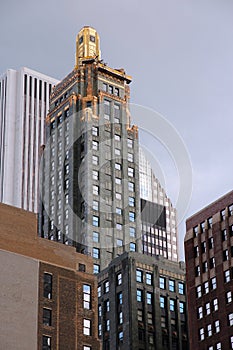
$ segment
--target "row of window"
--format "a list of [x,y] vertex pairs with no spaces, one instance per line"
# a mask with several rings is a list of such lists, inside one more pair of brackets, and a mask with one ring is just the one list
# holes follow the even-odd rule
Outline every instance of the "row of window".
[[215,321],[214,322],[212,326],[212,324],[208,324],[205,330],[203,327],[199,329],[199,340],[202,341],[206,338],[204,337],[210,337],[214,334],[212,333],[216,334],[220,332],[220,322],[221,321],[217,320]]
[[[104,83],[103,83],[102,87],[103,91],[107,92],[111,94],[115,94],[113,95],[118,96],[120,95],[120,91],[118,87],[115,87],[111,85]],[[106,99],[105,101],[107,101]]]
[[64,112],[64,114],[62,114],[52,122],[51,122],[50,126],[50,130],[51,130],[55,129],[58,125],[62,123],[63,121],[64,120],[69,117],[69,109],[66,109]]
[[[175,286],[175,280],[169,279],[168,282],[168,287],[167,284],[167,279],[165,277],[161,276],[159,278],[159,287],[164,290],[168,288],[169,291],[174,292],[176,291]],[[186,294],[185,293],[185,284],[181,282],[178,282],[178,293],[182,295]]]
[[[206,241],[204,241],[202,242],[200,248],[201,248],[199,251],[199,246],[195,246],[194,249],[194,256],[197,257],[199,256],[200,252],[200,250],[202,254],[207,252],[207,246],[209,249],[213,249],[214,247],[214,241],[213,237],[210,237],[208,240],[208,244],[208,246]],[[228,239],[227,230],[225,229],[221,231],[222,241],[226,241]],[[229,230],[230,236],[233,236],[233,225],[229,227]]]
[[218,310],[218,299],[216,298],[212,300],[210,304],[210,302],[205,303],[205,306],[202,306],[198,307],[197,314],[198,319],[202,319],[205,316],[207,316],[211,314],[211,312],[214,312]]
[[196,288],[196,297],[199,298],[204,294],[208,294],[210,290],[215,290],[217,287],[217,282],[216,277],[212,277],[210,281],[207,281],[202,284],[203,285],[198,285]]
[[[130,181],[128,181],[128,189],[130,192],[134,192],[135,190],[135,186],[134,182]],[[99,171],[95,170],[92,171],[92,176],[93,180],[97,180],[98,182],[99,178]],[[122,179],[118,177],[115,177],[115,182],[117,185],[121,185],[122,183]]]
[[[163,296],[160,296],[160,305],[161,309],[167,309],[167,297]],[[169,310],[175,312],[176,310],[176,303],[174,299],[169,299]],[[181,301],[179,301],[179,312],[182,314],[186,313],[185,312],[185,303]]]
[[[92,126],[92,135],[98,137],[99,135],[99,127],[97,126]],[[128,148],[133,148],[133,141],[135,140],[128,138],[127,137],[127,142]],[[120,142],[121,140],[121,135],[117,134],[114,134],[114,137],[115,141]]]

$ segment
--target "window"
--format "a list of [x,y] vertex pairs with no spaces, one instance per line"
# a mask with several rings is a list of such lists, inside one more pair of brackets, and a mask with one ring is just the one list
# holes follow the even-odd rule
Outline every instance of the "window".
[[132,242],[131,241],[130,245],[129,249],[130,247],[130,251],[135,252],[136,252],[136,244]]
[[52,299],[52,275],[47,273],[44,273],[44,297],[48,299]]
[[130,211],[129,214],[129,220],[130,222],[134,222],[135,220],[135,213]]
[[220,322],[221,321],[217,320],[214,322],[215,328],[215,333],[219,333],[220,331]]
[[196,246],[194,248],[194,256],[197,257],[199,256],[199,248],[200,247]]
[[153,314],[149,312],[148,311],[147,316],[148,324],[151,325],[153,324]]
[[115,134],[114,137],[115,141],[116,141],[120,142],[121,140],[121,136],[117,134]]
[[150,305],[152,304],[152,293],[148,292],[147,291],[146,296],[147,304]]
[[165,307],[165,297],[164,296],[160,296],[160,307],[164,309]]
[[98,286],[98,297],[101,297],[101,286]]
[[117,284],[118,286],[122,284],[122,273],[118,273],[117,276]]
[[51,337],[43,335],[42,342],[42,346],[43,344],[42,349],[45,350],[51,350]]
[[91,350],[91,347],[89,346],[84,345],[83,348],[83,350]]
[[233,236],[233,226],[232,224],[229,228],[230,232],[230,236]]
[[208,325],[207,326],[207,333],[208,337],[212,336],[212,325],[210,324]]
[[203,307],[201,306],[199,307],[198,308],[198,319],[202,319],[203,317]]
[[233,204],[232,204],[228,207],[228,211],[230,217],[231,216],[233,215]]
[[[114,94],[117,96],[119,96],[119,88],[114,87],[116,88],[115,89]],[[119,107],[119,106],[118,105],[118,107]]]
[[207,219],[208,227],[208,228],[212,228],[212,217],[211,217]]
[[209,283],[207,280],[204,284],[204,292],[205,294],[209,293]]
[[210,269],[215,268],[215,258],[213,257],[211,258],[210,259],[210,264],[209,262],[210,268]]
[[200,328],[199,331],[199,338],[200,340],[204,340],[205,337],[204,332],[204,328]]
[[104,293],[108,293],[109,291],[109,281],[106,281],[104,284]]
[[87,319],[84,319],[83,322],[83,334],[86,335],[91,335],[91,321]]
[[129,181],[128,184],[128,189],[130,192],[134,192],[135,188],[134,190],[134,183]]
[[175,300],[171,299],[170,300],[170,311],[175,311]]
[[115,181],[115,182],[117,185],[121,185],[122,183],[122,182],[121,178],[117,178],[116,176]]
[[93,169],[92,176],[93,180],[98,180],[99,179],[99,175],[98,171],[94,170]]
[[100,258],[100,250],[99,249],[94,247],[92,250],[92,254],[93,258],[98,259]]
[[121,164],[117,163],[115,163],[115,169],[117,170],[121,170]]
[[152,285],[152,274],[147,272],[146,275],[146,284],[148,285]]
[[121,215],[122,215],[122,209],[118,207],[116,207],[116,214]]
[[134,177],[134,169],[130,167],[128,167],[128,176],[130,177]]
[[45,308],[43,308],[43,325],[50,326],[51,326],[52,320],[52,310]]
[[224,270],[224,282],[226,283],[230,282],[230,270],[226,270],[225,272]]
[[208,264],[206,260],[204,263],[203,261],[202,267],[203,273],[206,272],[207,272],[208,268]]
[[143,271],[142,270],[138,270],[137,268],[136,273],[136,281],[140,283],[144,282],[143,281]]
[[226,294],[226,301],[228,304],[232,302],[232,292],[230,291],[229,290]]
[[201,243],[201,249],[202,253],[205,253],[206,251],[206,241],[205,241]]
[[178,282],[178,290],[179,294],[184,295],[185,293],[185,287],[184,283],[180,282]]
[[213,277],[210,282],[211,284],[211,289],[213,290],[217,288],[217,282],[216,277]]
[[84,284],[83,287],[83,308],[86,309],[91,309],[91,286],[86,284]]
[[129,162],[133,162],[133,154],[132,153],[128,153],[128,160]]
[[131,237],[135,237],[136,233],[136,229],[133,227],[131,227],[129,228],[130,234]]
[[94,264],[93,267],[93,272],[94,274],[98,274],[100,271],[100,266],[98,264]]
[[197,237],[198,231],[198,226],[195,226],[193,229],[194,237]]
[[143,311],[138,309],[137,312],[137,316],[138,322],[143,322]]
[[225,220],[225,209],[223,209],[220,213],[220,217],[222,221]]
[[93,194],[95,195],[99,195],[99,186],[95,185],[93,185]]
[[123,312],[121,311],[118,316],[119,324],[123,324]]
[[205,222],[203,222],[200,224],[201,232],[204,232],[205,228]]
[[94,126],[92,126],[92,135],[94,136],[98,136],[99,134],[99,128]]
[[229,260],[229,256],[228,249],[227,249],[223,251],[223,261],[225,261]]
[[122,304],[122,292],[121,292],[117,294],[118,304]]
[[93,218],[92,222],[93,226],[94,226],[98,227],[99,225],[99,217],[98,216],[94,216],[93,214]]
[[99,142],[94,140],[92,142],[92,149],[98,151],[99,147]]
[[179,310],[181,314],[184,314],[185,312],[185,303],[181,301],[179,303]]
[[127,139],[127,144],[129,148],[133,148],[133,140],[131,139]]
[[123,245],[123,240],[121,239],[117,239],[116,242],[118,247],[122,247]]
[[160,289],[165,289],[166,287],[166,282],[165,284],[166,281],[164,277],[160,276],[159,279],[159,285]]
[[120,342],[123,342],[123,331],[120,331],[118,334],[118,338]]
[[195,267],[195,275],[196,277],[200,276],[200,266],[199,265]]
[[212,302],[213,304],[213,311],[217,311],[218,309],[218,300],[216,297],[215,300],[214,298]]
[[116,192],[116,196],[115,194],[117,200],[121,200],[122,198],[121,193]]
[[175,290],[175,281],[173,280],[169,280],[169,291],[174,292]]
[[210,306],[210,302],[207,302],[205,305],[206,316],[207,314],[208,316],[211,312]]
[[232,326],[233,324],[233,313],[230,313],[228,316],[228,322],[229,326]]
[[230,339],[230,349],[233,349],[233,336],[231,336]]
[[225,228],[223,231],[222,229],[222,241],[226,241],[227,239],[227,233]]
[[99,233],[95,231],[93,231],[93,242],[97,242],[98,244],[99,240]]
[[214,246],[214,241],[213,237],[210,237],[208,240],[209,249],[212,249]]
[[122,224],[118,223],[116,223],[116,229],[121,230],[122,230],[123,227]]
[[110,311],[110,304],[109,300],[106,300],[105,303],[105,311],[108,312]]
[[110,331],[110,320],[108,319],[106,319],[105,323],[105,327],[106,331]]
[[135,205],[135,198],[133,197],[129,197],[129,206],[130,206],[134,207]]
[[100,338],[102,334],[102,326],[100,323],[98,326],[98,334]]
[[99,163],[99,157],[94,155],[92,157],[92,161],[93,165],[98,165]]
[[142,290],[137,289],[137,295],[136,293],[137,299],[138,302],[142,302]]

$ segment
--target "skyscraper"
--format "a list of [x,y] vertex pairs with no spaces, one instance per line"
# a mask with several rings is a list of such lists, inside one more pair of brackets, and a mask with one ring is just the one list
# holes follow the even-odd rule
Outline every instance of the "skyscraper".
[[190,349],[194,350],[198,349],[217,350],[233,349],[233,246],[233,191],[232,191],[192,216],[186,222],[187,231],[185,239],[186,272],[188,312],[191,316],[189,318],[189,327]]
[[49,106],[49,96],[52,88],[58,81],[45,75],[24,67],[17,71],[10,69],[0,77],[0,201],[9,204],[34,212],[38,212],[38,176],[39,160],[41,151],[40,146],[45,143],[45,138],[44,125]]
[[[107,66],[101,59],[99,35],[94,28],[85,27],[77,34],[76,45],[76,65],[72,72],[54,87],[51,95],[49,112],[46,122],[46,137],[47,141],[41,167],[41,209],[39,223],[39,233],[42,237],[70,245],[76,246],[77,250],[92,255],[95,260],[94,269],[96,273],[108,266],[112,259],[120,255],[125,251],[134,251],[155,256],[159,254],[176,261],[178,261],[175,211],[151,170],[147,175],[139,171],[139,156],[138,127],[131,124],[129,105],[131,77],[127,75],[123,69],[114,69]],[[142,184],[146,178],[149,193],[140,198],[140,183]],[[142,223],[145,229],[142,242]],[[146,235],[150,236],[147,240]]]

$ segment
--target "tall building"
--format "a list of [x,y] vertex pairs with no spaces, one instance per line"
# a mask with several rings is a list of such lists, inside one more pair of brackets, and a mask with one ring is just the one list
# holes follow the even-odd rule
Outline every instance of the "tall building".
[[163,350],[170,350],[175,349],[184,350],[188,350],[186,301],[185,290],[185,272],[184,263],[179,263],[170,261],[161,257],[156,258],[137,253],[130,252],[126,252],[119,257],[113,260],[108,267],[101,272],[98,276],[99,285],[98,290],[99,303],[98,307],[99,323],[99,336],[102,341],[104,350],[114,350],[119,349],[126,350],[130,349],[139,350],[152,350],[156,349]]
[[186,224],[187,232],[185,238],[186,271],[187,289],[188,312],[191,316],[189,319],[189,327],[190,349],[217,350],[233,349],[233,304],[232,300],[233,296],[233,191],[232,191],[192,216],[187,220]]
[[97,292],[97,280],[93,273],[93,258],[76,253],[75,248],[57,244],[38,237],[36,215],[4,204],[0,204],[0,259],[1,267],[0,282],[1,286],[0,301],[1,310],[0,317],[0,348],[8,350],[34,350],[41,349],[46,350],[61,349],[84,350],[100,350],[100,343],[98,339],[98,324],[97,307],[98,303]]
[[58,81],[50,77],[27,68],[22,68],[17,71],[10,69],[0,77],[0,202],[2,202],[35,212],[38,212],[38,175],[39,163],[41,151],[40,147],[45,143],[45,130],[44,125],[49,106],[49,98],[52,88]]
[[[101,59],[99,35],[92,27],[85,27],[77,34],[76,45],[76,65],[72,72],[52,90],[46,130],[47,139],[42,164],[41,208],[39,224],[39,233],[41,237],[75,246],[78,251],[92,255],[95,260],[94,271],[96,273],[108,266],[112,259],[127,251],[143,252],[155,256],[159,254],[178,262],[175,212],[148,164],[149,174],[139,170],[138,126],[131,125],[129,107],[130,87],[131,77],[122,69],[109,68]],[[143,204],[140,197],[140,185],[147,181],[144,187]],[[141,157],[143,164],[147,161]],[[155,209],[156,213],[150,214]]]

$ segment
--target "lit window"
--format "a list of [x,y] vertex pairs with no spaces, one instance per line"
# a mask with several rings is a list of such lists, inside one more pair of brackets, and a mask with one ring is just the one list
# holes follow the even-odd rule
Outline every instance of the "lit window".
[[91,350],[91,347],[89,346],[84,345],[83,348],[83,350]]
[[134,169],[130,167],[128,167],[128,176],[130,177],[134,177]]
[[92,254],[93,258],[98,259],[100,258],[100,250],[99,249],[94,247],[92,250]]
[[160,296],[160,307],[164,309],[165,307],[165,297],[164,296]]
[[118,316],[119,324],[123,324],[123,312],[121,311]]
[[142,270],[138,270],[137,268],[136,273],[136,281],[140,283],[144,282],[143,281],[143,271]]
[[165,289],[166,288],[165,279],[165,278],[160,276],[159,279],[159,285],[160,289]]
[[49,336],[45,336],[44,334],[42,340],[43,344],[42,342],[43,348],[43,350],[51,350],[51,337]]
[[94,136],[98,136],[99,135],[99,131],[98,127],[92,126],[92,135]]
[[178,282],[178,290],[179,294],[184,295],[185,293],[185,287],[184,283],[180,282]]
[[146,296],[147,304],[150,305],[152,304],[152,293],[148,292],[147,291]]
[[230,291],[229,290],[226,294],[226,301],[228,304],[232,302],[232,292]]
[[134,222],[135,220],[135,213],[133,212],[129,212],[129,220],[130,222]]
[[170,311],[175,311],[175,300],[171,299],[170,300]]
[[214,324],[215,326],[215,333],[219,333],[220,331],[220,321],[218,320],[216,320]]
[[213,290],[217,288],[217,282],[216,277],[213,277],[211,280],[211,289]]
[[216,350],[221,350],[222,348],[222,346],[220,342],[216,344]]
[[87,319],[84,319],[83,322],[83,334],[86,335],[91,335],[91,321]]
[[118,334],[118,336],[119,342],[123,342],[123,331],[120,331]]
[[233,349],[233,336],[231,336],[230,339],[230,347],[231,345],[230,349]]
[[203,317],[203,307],[201,306],[199,307],[198,308],[198,319],[202,319]]
[[173,280],[169,280],[169,291],[174,292],[175,290],[175,281]]
[[84,284],[83,287],[83,308],[86,309],[90,309],[91,307],[91,286],[89,285]]
[[135,252],[136,252],[136,244],[132,242],[130,244],[130,251]]
[[101,286],[98,286],[98,292],[97,290],[98,293],[98,297],[101,297]]
[[117,285],[121,285],[122,283],[122,273],[118,273],[117,276]]
[[209,302],[205,304],[206,314],[207,315],[209,315],[211,313],[210,304]]
[[50,326],[51,326],[52,320],[52,310],[45,308],[43,308],[43,325]]
[[212,336],[212,325],[210,324],[208,325],[207,326],[207,333],[208,337]]
[[137,295],[136,293],[137,300],[138,302],[142,302],[142,290],[137,289]]
[[230,313],[228,316],[228,320],[229,326],[232,326],[233,324],[233,313]]
[[181,301],[179,303],[179,310],[181,314],[184,314],[185,312],[185,303]]
[[204,332],[204,328],[200,328],[199,331],[199,338],[200,340],[204,340],[205,337]]
[[205,294],[209,293],[209,283],[207,280],[204,284],[204,292]]
[[92,222],[93,226],[94,226],[98,227],[99,225],[99,217],[98,216],[94,216],[93,214],[93,218]]
[[104,284],[104,293],[108,293],[109,291],[109,281],[106,281]]
[[146,284],[148,285],[152,285],[152,274],[150,273],[146,273]]

